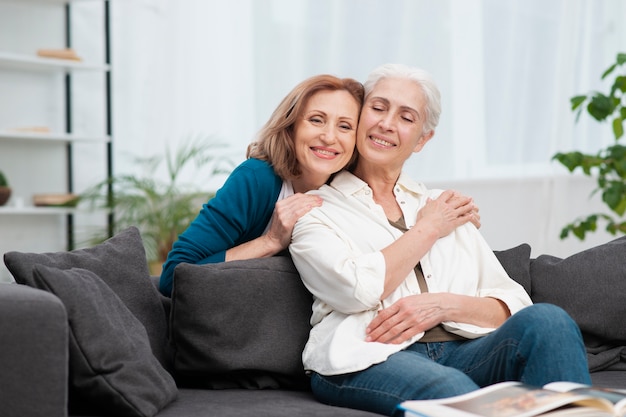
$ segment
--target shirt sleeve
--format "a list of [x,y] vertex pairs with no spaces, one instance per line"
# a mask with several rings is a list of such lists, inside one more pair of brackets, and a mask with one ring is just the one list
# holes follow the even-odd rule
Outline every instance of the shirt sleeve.
[[364,251],[353,244],[352,240],[333,219],[325,218],[321,221],[316,215],[324,216],[314,209],[298,220],[294,229],[289,249],[304,284],[312,294],[336,311],[346,314],[353,314],[378,308],[380,304],[380,296],[384,290],[385,262],[382,252],[378,250]]
[[231,248],[261,236],[270,220],[282,184],[281,180],[267,163],[256,160],[247,160],[236,168],[213,198],[203,205],[198,215],[185,231],[178,238],[164,263],[159,286],[161,292],[165,295],[171,295],[175,267],[180,263],[205,264],[225,261],[225,252]]
[[[510,278],[485,240],[476,228],[469,223],[456,229],[453,233],[437,242],[422,262],[426,275],[431,277],[427,278],[434,288],[433,292],[444,291],[478,297],[486,297],[495,298],[505,303],[512,315],[533,302],[522,286]],[[494,330],[490,328],[482,328],[467,323],[443,322],[444,327],[449,331],[470,338],[479,337]]]

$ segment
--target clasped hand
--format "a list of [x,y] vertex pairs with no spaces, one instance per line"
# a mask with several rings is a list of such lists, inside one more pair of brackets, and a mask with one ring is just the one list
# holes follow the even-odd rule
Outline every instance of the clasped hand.
[[403,343],[419,333],[424,332],[436,326],[445,320],[445,314],[444,301],[445,293],[425,293],[405,297],[386,308],[379,311],[366,330],[366,341],[397,344]]

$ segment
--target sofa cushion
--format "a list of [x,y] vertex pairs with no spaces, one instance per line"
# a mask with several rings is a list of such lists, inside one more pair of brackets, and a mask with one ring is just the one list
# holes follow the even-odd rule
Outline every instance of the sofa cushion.
[[280,387],[297,388],[308,386],[301,359],[301,354],[309,334],[312,297],[302,283],[290,257],[277,256],[269,258],[201,265],[181,264],[175,269],[172,298],[170,332],[174,351],[174,367],[183,384],[194,383],[213,388],[275,388]]
[[626,327],[623,323],[626,312],[626,236],[580,252],[564,259],[548,255],[542,255],[533,260],[531,264],[532,287],[531,296],[535,303],[544,302],[555,304],[565,309],[578,324],[583,332],[610,340],[619,340],[626,341]]
[[584,337],[588,355],[590,371],[607,370],[626,370],[626,327],[623,323],[626,312],[626,236],[625,236],[580,252],[564,259],[548,255],[542,255],[531,261],[532,292],[531,297],[535,303],[545,302],[558,305],[568,312],[578,325]]
[[38,264],[63,269],[80,268],[92,271],[106,283],[119,297],[140,322],[144,325],[148,334],[153,353],[165,367],[169,369],[171,357],[167,348],[167,318],[158,291],[151,282],[144,249],[139,230],[134,226],[122,231],[101,244],[88,248],[65,252],[39,253],[9,252],[4,255],[4,262],[17,283],[33,286],[33,267]]
[[152,354],[148,336],[145,328],[129,310],[115,293],[93,272],[77,268],[63,270],[35,264],[32,277],[34,285],[55,294],[63,303],[67,312],[70,332],[69,343],[69,383],[84,402],[89,403],[91,411],[105,414],[148,417],[152,416],[176,398],[177,388],[172,377]]
[[512,248],[505,250],[494,251],[494,253],[502,265],[509,276],[521,285],[530,296],[531,290],[530,261],[531,247],[525,243]]

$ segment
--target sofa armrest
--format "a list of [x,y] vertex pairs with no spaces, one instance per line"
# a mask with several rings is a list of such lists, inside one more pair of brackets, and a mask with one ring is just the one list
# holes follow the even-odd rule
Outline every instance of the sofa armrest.
[[58,417],[67,417],[68,375],[68,327],[66,311],[61,301],[54,295],[44,291],[13,283],[1,283],[0,288],[0,334],[2,338],[0,345],[0,402],[3,416],[10,417]]

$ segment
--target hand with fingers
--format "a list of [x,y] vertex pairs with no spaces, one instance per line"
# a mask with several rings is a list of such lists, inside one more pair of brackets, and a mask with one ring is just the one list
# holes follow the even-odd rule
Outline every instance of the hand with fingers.
[[322,200],[320,197],[307,194],[298,193],[281,200],[276,203],[266,238],[273,242],[279,248],[277,252],[288,247],[291,240],[292,231],[298,219],[315,207],[321,206]]
[[425,293],[404,297],[388,307],[379,311],[377,315],[368,326],[366,330],[366,341],[397,344],[403,343],[419,333],[424,332],[440,324],[444,319],[444,309],[442,305],[441,294],[431,293]]
[[438,230],[439,237],[443,237],[448,235],[455,229],[460,226],[475,219],[474,212],[475,207],[470,197],[461,197],[451,190],[446,190],[440,196],[435,199],[429,198],[425,206],[421,208],[417,214],[417,222],[423,221],[427,222],[434,228]]
[[453,195],[448,201],[449,203],[458,208],[469,205],[471,208],[470,214],[471,216],[470,221],[478,230],[481,226],[479,208],[471,197],[465,196],[455,191]]

